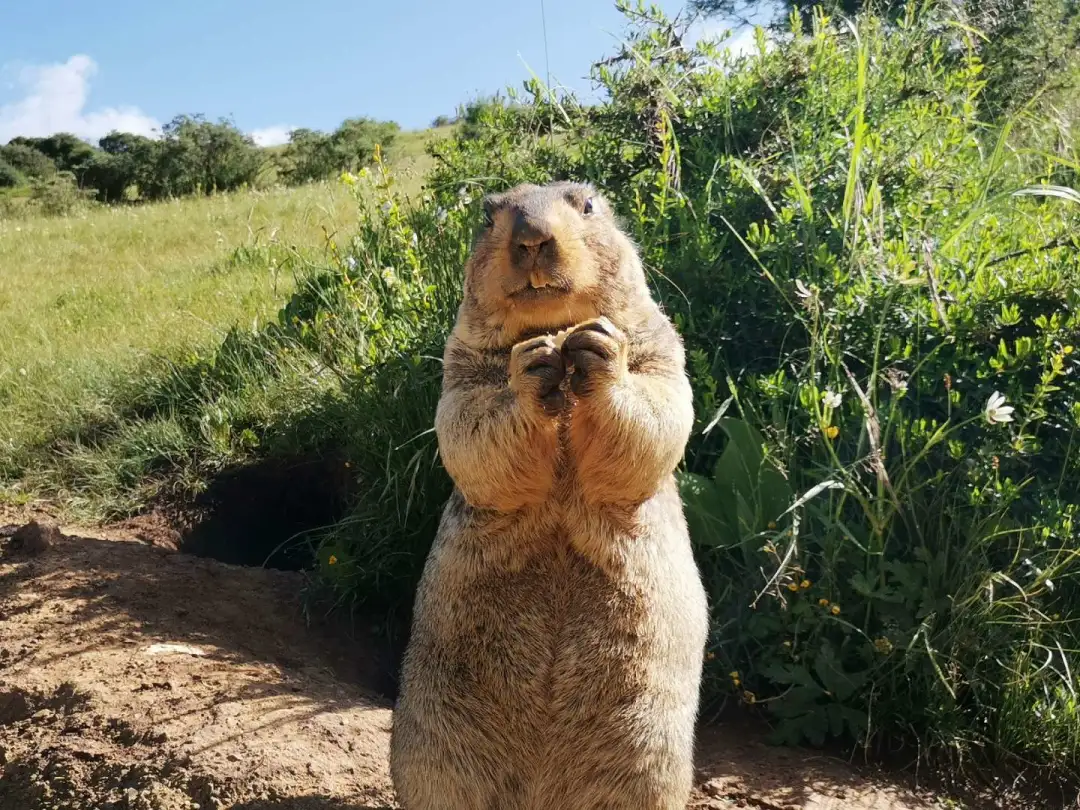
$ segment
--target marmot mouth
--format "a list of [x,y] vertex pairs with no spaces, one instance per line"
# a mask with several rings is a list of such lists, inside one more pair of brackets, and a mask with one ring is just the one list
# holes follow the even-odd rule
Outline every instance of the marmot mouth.
[[531,301],[549,299],[561,297],[567,295],[571,292],[571,288],[567,285],[557,284],[550,284],[543,287],[535,287],[527,285],[509,295],[510,299],[516,301]]

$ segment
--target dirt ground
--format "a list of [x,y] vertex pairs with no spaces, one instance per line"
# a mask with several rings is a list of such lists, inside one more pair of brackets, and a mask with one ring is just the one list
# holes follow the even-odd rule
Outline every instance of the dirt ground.
[[[0,810],[173,810],[232,808],[247,810],[388,810],[395,806],[387,765],[391,704],[383,695],[389,657],[373,639],[348,638],[342,630],[306,622],[302,609],[303,574],[227,565],[135,539],[146,532],[58,533],[32,545],[11,540],[11,525],[0,531]],[[742,728],[703,728],[699,754],[699,778],[691,809],[750,808],[765,810],[906,810],[953,807],[903,783],[861,772],[812,753],[768,747]]]

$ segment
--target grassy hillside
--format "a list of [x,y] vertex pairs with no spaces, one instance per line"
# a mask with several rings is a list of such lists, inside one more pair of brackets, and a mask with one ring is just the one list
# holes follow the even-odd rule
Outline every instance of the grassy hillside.
[[[0,220],[0,468],[17,477],[25,467],[27,450],[77,427],[107,418],[114,393],[135,369],[146,368],[157,358],[180,358],[196,348],[218,344],[228,329],[238,324],[254,328],[272,318],[293,293],[297,277],[326,261],[328,240],[345,240],[356,220],[357,200],[345,185],[335,181],[297,187],[228,193],[139,206],[87,207],[70,216],[19,216]],[[401,169],[401,188],[416,191],[430,159],[423,150],[429,139],[446,137],[446,131],[403,132],[388,161]],[[25,486],[8,487],[8,497],[26,497]]]

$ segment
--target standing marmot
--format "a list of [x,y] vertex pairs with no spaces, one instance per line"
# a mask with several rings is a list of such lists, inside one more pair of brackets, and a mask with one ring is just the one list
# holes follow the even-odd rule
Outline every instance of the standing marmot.
[[605,202],[587,185],[560,183],[542,187],[526,185],[485,200],[487,221],[466,268],[464,299],[445,351],[443,389],[435,420],[441,457],[455,484],[420,583],[392,732],[391,771],[404,810],[684,810],[691,789],[693,742],[707,624],[706,597],[691,549],[674,475],[692,426],[692,400],[680,337],[650,296],[639,257]]

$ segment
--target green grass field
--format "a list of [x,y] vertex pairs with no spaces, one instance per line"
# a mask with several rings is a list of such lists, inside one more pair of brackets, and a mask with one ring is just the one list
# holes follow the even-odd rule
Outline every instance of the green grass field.
[[[332,181],[300,187],[245,191],[133,207],[96,207],[69,217],[24,216],[0,220],[0,467],[14,468],[27,449],[70,427],[91,422],[108,409],[109,391],[149,357],[170,357],[218,342],[229,326],[258,324],[273,318],[294,289],[297,271],[324,258],[327,240],[347,236],[356,217],[356,200],[344,184]],[[431,159],[424,151],[428,139],[449,136],[450,129],[402,133],[387,155],[404,190],[416,191]]]

